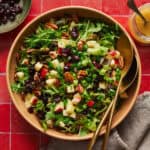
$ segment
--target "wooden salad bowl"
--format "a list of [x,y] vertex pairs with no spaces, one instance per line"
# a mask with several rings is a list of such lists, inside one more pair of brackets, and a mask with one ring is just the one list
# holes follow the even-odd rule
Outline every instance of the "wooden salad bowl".
[[[53,137],[65,140],[70,140],[74,141],[90,139],[91,138],[93,134],[91,133],[87,135],[83,136],[62,133],[54,129],[49,129],[46,131],[44,131],[36,116],[34,114],[30,114],[27,110],[25,106],[24,102],[19,94],[13,93],[11,89],[11,85],[14,81],[14,77],[16,64],[16,59],[15,59],[17,51],[20,47],[23,42],[24,38],[33,32],[41,22],[45,22],[49,20],[52,17],[58,16],[62,16],[64,14],[77,14],[78,16],[94,18],[104,21],[110,24],[118,24],[121,29],[127,38],[129,39],[130,43],[134,50],[134,55],[136,56],[139,70],[138,73],[136,80],[134,82],[127,91],[128,95],[128,98],[122,100],[122,104],[119,109],[114,116],[112,126],[113,129],[115,127],[125,118],[132,108],[136,100],[139,91],[141,80],[141,64],[139,56],[138,51],[133,41],[125,29],[118,22],[108,15],[103,13],[103,12],[93,9],[85,7],[77,6],[67,6],[69,7],[64,7],[53,9],[42,14],[34,19],[28,24],[23,28],[14,41],[12,45],[8,56],[7,65],[7,83],[9,91],[10,94],[13,102],[17,109],[25,120],[31,124],[34,127],[43,133]],[[99,134],[101,135],[105,133],[105,128],[104,126],[102,130]]]

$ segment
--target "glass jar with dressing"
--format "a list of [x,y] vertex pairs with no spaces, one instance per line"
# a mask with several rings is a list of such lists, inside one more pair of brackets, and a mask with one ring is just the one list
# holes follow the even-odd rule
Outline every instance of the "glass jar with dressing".
[[150,46],[150,3],[146,3],[148,4],[145,4],[139,8],[140,11],[147,21],[148,22],[144,24],[144,22],[138,15],[134,13],[130,16],[129,21],[129,30],[134,39],[139,43],[143,45],[145,45]]

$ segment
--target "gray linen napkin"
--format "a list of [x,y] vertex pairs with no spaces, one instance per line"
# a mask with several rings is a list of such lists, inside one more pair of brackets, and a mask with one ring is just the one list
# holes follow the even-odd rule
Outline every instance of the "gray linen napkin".
[[[139,96],[134,107],[127,117],[126,118],[117,128],[112,131],[109,140],[108,146],[108,150],[150,150],[150,92],[145,92],[145,93]],[[43,150],[86,150],[88,145],[89,141],[74,142],[66,141],[55,139],[51,139],[48,145],[40,149]],[[95,145],[94,150],[100,150],[101,145],[102,137],[100,137]]]

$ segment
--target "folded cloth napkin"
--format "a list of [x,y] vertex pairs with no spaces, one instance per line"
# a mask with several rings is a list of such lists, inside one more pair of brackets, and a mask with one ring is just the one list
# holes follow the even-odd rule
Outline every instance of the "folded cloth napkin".
[[[108,146],[108,150],[150,150],[150,92],[145,92],[145,93],[139,96],[137,100],[135,105],[132,110],[125,119],[117,128],[112,131],[110,136],[109,139]],[[86,150],[88,145],[89,141],[72,142],[68,141],[61,140],[55,139],[51,139],[48,145],[44,147],[41,148],[41,150]],[[101,145],[102,141],[102,137],[100,137],[95,145],[94,150],[100,150]]]

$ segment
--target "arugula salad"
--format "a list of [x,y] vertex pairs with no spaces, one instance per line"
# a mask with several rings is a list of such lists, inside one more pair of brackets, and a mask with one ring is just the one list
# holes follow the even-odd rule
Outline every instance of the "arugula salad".
[[34,33],[24,39],[24,42],[16,54],[16,68],[14,78],[14,82],[11,87],[13,92],[19,93],[24,101],[26,107],[29,112],[36,115],[44,129],[53,128],[62,132],[84,135],[95,131],[105,111],[114,97],[121,74],[121,70],[124,66],[124,60],[120,53],[116,48],[116,42],[120,35],[120,28],[116,25],[110,25],[99,20],[95,20],[88,18],[82,18],[75,15],[58,18],[51,18],[48,22],[40,24],[37,28]]

